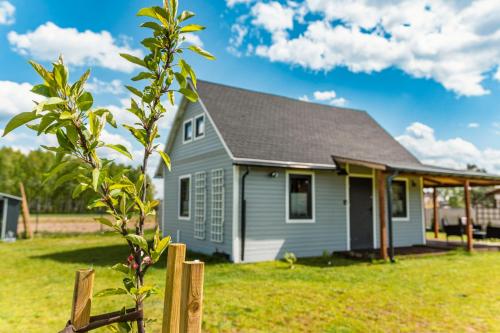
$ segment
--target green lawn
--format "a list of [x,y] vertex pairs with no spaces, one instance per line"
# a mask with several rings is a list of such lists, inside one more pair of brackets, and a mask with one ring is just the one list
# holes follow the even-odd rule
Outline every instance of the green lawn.
[[[211,332],[500,332],[500,253],[478,253],[471,255],[458,252],[442,256],[399,260],[395,265],[357,262],[338,258],[300,260],[294,271],[281,262],[239,265],[220,263],[208,263],[206,270],[204,314],[204,330]],[[53,237],[46,236],[30,241],[21,241],[11,244],[0,243],[0,252],[3,264],[0,270],[0,332],[55,332],[62,328],[69,315],[75,269],[93,266],[97,269],[95,291],[118,285],[120,274],[110,270],[106,267],[126,257],[127,252],[115,235],[92,235]],[[93,312],[97,313],[118,309],[127,302],[126,297],[95,298]],[[162,296],[153,296],[147,308],[147,316],[158,319],[149,332],[158,332],[161,321]],[[163,289],[165,275],[164,266],[151,270],[150,279]]]

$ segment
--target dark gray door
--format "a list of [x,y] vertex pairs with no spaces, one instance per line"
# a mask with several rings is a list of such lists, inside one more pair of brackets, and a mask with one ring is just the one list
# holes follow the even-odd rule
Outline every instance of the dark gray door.
[[349,179],[350,185],[349,192],[350,196],[349,200],[350,204],[350,229],[351,249],[369,249],[373,248],[373,209],[372,186],[372,178],[357,178],[351,177]]

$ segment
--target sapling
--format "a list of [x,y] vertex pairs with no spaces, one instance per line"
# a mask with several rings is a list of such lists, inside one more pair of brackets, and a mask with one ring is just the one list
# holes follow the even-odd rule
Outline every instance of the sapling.
[[[147,217],[154,214],[158,201],[147,199],[147,190],[150,185],[146,173],[151,154],[159,154],[170,170],[170,158],[160,147],[158,141],[159,136],[158,121],[168,112],[162,102],[162,97],[167,96],[170,104],[174,105],[176,91],[192,102],[197,102],[195,71],[183,58],[184,52],[190,50],[210,60],[215,59],[211,54],[197,46],[187,44],[185,34],[203,30],[204,26],[184,23],[195,15],[188,10],[178,13],[178,0],[165,0],[162,7],[143,8],[136,15],[150,19],[141,26],[151,31],[151,35],[140,42],[147,49],[147,55],[141,58],[130,54],[121,54],[122,57],[134,64],[142,70],[131,79],[143,85],[125,87],[133,94],[128,110],[135,118],[135,122],[122,125],[142,147],[141,174],[138,180],[134,182],[129,179],[126,171],[116,173],[110,167],[111,161],[101,156],[102,149],[111,149],[133,160],[134,158],[124,145],[103,141],[103,132],[106,126],[117,127],[113,114],[107,109],[93,107],[93,95],[84,88],[90,74],[89,69],[74,83],[69,83],[69,72],[61,56],[49,70],[34,61],[29,62],[44,82],[34,86],[31,91],[46,98],[40,102],[36,103],[32,111],[20,113],[11,119],[4,130],[3,136],[23,124],[40,134],[55,136],[59,146],[41,146],[55,154],[57,162],[47,175],[47,179],[63,173],[58,183],[77,178],[79,184],[73,191],[74,198],[85,191],[92,191],[95,195],[89,204],[88,209],[105,209],[111,218],[99,217],[97,221],[111,228],[125,240],[131,252],[125,262],[114,265],[113,269],[123,273],[123,287],[102,290],[97,296],[126,294],[132,297],[136,310],[143,310],[143,301],[155,292],[155,288],[145,283],[145,273],[157,261],[170,242],[170,237],[161,237],[158,228],[149,244],[144,234],[144,224]],[[135,323],[125,323],[111,329],[131,331]],[[136,329],[139,333],[145,332],[144,319],[139,319]]]

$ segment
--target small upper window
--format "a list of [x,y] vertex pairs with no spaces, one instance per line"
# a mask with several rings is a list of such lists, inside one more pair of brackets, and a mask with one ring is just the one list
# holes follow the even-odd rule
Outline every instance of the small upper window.
[[193,136],[193,127],[192,120],[189,120],[184,123],[184,133],[183,140],[184,142],[188,142],[192,140]]
[[407,186],[407,182],[402,180],[394,180],[392,183],[392,216],[395,218],[399,218],[403,219],[408,218],[408,209]]
[[313,197],[313,175],[309,174],[288,174],[288,180],[289,184],[288,189],[289,190],[288,197],[288,216],[289,220],[294,220],[306,222],[307,221],[313,221],[313,204],[314,206]]
[[190,217],[190,185],[191,177],[189,176],[184,176],[180,178],[179,183],[179,218],[182,219],[189,219]]
[[195,118],[195,138],[200,138],[204,136],[205,132],[205,128],[204,115],[202,115]]

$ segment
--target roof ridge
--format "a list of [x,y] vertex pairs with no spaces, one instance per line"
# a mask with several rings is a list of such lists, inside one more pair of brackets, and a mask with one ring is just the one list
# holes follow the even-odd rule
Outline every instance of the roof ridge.
[[237,86],[233,86],[228,84],[209,81],[201,79],[197,79],[197,82],[200,82],[224,87],[236,90],[239,90],[252,93],[270,96],[280,98],[291,101],[301,103],[305,103],[309,105],[315,105],[328,108],[339,110],[351,111],[355,112],[368,113],[366,110],[343,107],[339,107],[312,101],[304,101],[292,97],[281,95],[274,93],[265,92]]

